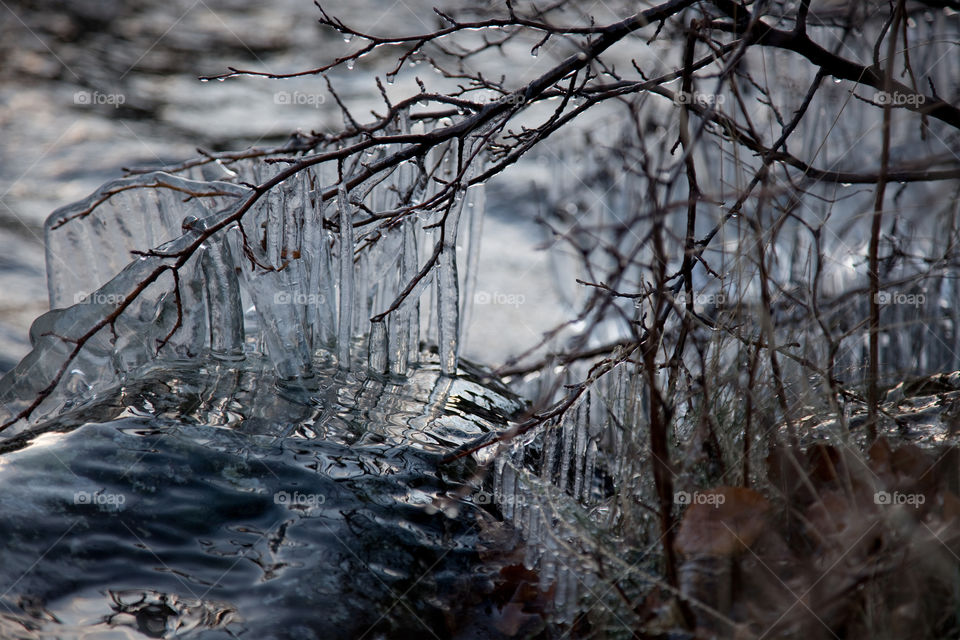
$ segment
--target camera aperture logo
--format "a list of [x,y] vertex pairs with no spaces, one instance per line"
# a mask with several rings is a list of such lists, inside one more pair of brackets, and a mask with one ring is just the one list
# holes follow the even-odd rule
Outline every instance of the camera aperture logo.
[[119,493],[96,492],[92,493],[85,491],[76,491],[73,495],[73,503],[76,505],[85,505],[94,506],[103,511],[119,511],[123,509],[126,501],[126,495]]
[[285,491],[279,491],[274,494],[273,499],[275,504],[291,507],[310,508],[321,506],[326,503],[326,498],[324,494],[310,493],[302,493],[298,491],[289,492]]

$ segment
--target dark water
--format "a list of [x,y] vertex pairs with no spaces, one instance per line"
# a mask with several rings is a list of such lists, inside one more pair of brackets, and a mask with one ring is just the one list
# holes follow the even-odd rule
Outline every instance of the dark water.
[[0,456],[0,638],[220,638],[499,637],[494,630],[477,635],[494,568],[485,567],[477,554],[496,518],[481,507],[482,485],[468,487],[477,464],[471,459],[445,465],[441,459],[453,449],[499,427],[520,404],[506,391],[466,373],[456,379],[444,378],[429,363],[397,381],[327,371],[307,389],[284,389],[255,360],[237,368],[218,363],[167,365],[140,376],[137,382],[10,443]]

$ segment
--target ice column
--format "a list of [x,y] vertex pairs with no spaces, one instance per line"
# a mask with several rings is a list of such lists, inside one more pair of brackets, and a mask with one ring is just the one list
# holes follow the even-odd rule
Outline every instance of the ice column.
[[344,369],[350,369],[350,345],[351,341],[354,299],[354,236],[352,216],[345,186],[341,181],[338,192],[339,228],[339,271],[340,295],[338,337],[338,350],[339,366]]

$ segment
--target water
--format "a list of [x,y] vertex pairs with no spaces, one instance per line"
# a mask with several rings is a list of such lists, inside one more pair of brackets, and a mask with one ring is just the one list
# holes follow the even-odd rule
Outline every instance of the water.
[[[108,183],[85,201],[55,211],[46,222],[51,311],[32,326],[33,352],[0,381],[7,420],[29,404],[67,362],[67,373],[29,418],[10,425],[0,456],[0,482],[8,491],[0,527],[9,542],[1,559],[5,634],[15,637],[100,637],[108,631],[132,637],[323,637],[401,636],[429,630],[440,637],[459,637],[475,624],[516,630],[510,611],[491,615],[493,595],[504,581],[512,546],[483,532],[503,532],[494,482],[476,468],[493,460],[491,449],[445,464],[451,453],[507,426],[523,404],[486,374],[459,362],[461,299],[456,253],[460,213],[447,217],[437,277],[425,280],[386,321],[367,321],[391,301],[432,245],[428,216],[378,233],[353,236],[351,195],[341,188],[334,207],[322,204],[323,172],[307,172],[272,191],[238,226],[206,240],[174,279],[158,280],[72,358],[69,345],[110,314],[160,264],[228,215],[250,192],[232,180],[263,169],[236,162],[214,183],[155,173]],[[483,209],[476,187],[456,194],[471,241],[476,239]],[[379,185],[388,193],[408,191],[402,172]],[[358,196],[388,207],[384,193],[360,188]],[[436,353],[421,353],[421,335],[441,339]],[[543,624],[548,616],[546,602],[527,624]],[[342,233],[323,231],[335,210]],[[536,540],[533,518],[515,527]],[[475,262],[476,242],[466,241],[465,261]],[[531,578],[545,595],[553,587],[533,574]],[[534,568],[538,556],[527,551],[526,572]],[[561,582],[576,582],[576,576],[565,569]]]
[[[239,259],[244,337],[238,341],[219,311],[233,307],[218,275],[236,245],[212,242],[188,268],[184,330],[158,362],[148,353],[162,321],[172,321],[170,289],[154,291],[120,329],[118,345],[104,335],[32,422],[7,431],[1,459],[0,637],[353,637],[454,636],[518,628],[517,615],[488,605],[490,588],[503,588],[495,552],[511,549],[489,487],[473,477],[476,456],[448,466],[439,461],[452,450],[506,424],[520,402],[496,384],[480,381],[462,361],[457,378],[440,376],[437,355],[420,354],[419,307],[406,304],[386,332],[387,358],[365,357],[366,342],[354,340],[351,372],[342,372],[331,359],[310,360],[309,391],[276,381],[285,339],[270,329],[310,326],[309,347],[335,345],[337,300],[344,290],[339,281],[295,324],[283,323],[281,306],[271,304],[276,284]],[[338,40],[313,29],[314,8],[293,2],[252,18],[244,7],[114,6],[105,23],[71,40],[36,7],[13,8],[40,39],[11,20],[0,24],[18,46],[0,95],[5,121],[4,165],[3,224],[20,233],[0,235],[3,248],[0,371],[9,371],[29,349],[41,346],[25,380],[55,371],[64,343],[44,332],[54,326],[67,336],[92,318],[71,312],[46,317],[28,344],[25,327],[46,309],[41,222],[52,209],[83,198],[128,166],[161,165],[192,156],[196,145],[214,149],[281,143],[296,127],[340,128],[338,110],[318,100],[316,81],[196,83],[196,74],[217,72],[248,57],[249,66],[300,68],[339,54]],[[473,326],[496,327],[498,315],[518,313],[516,274],[538,295],[527,295],[523,327],[473,342],[472,353],[494,363],[536,338],[556,309],[528,226],[509,187],[492,201],[494,249],[510,256],[511,264],[479,252],[479,216],[469,212],[479,193],[467,193],[460,240],[445,247],[443,288],[427,287],[423,337],[444,335],[446,368],[455,367],[466,304],[475,301]],[[50,299],[54,307],[70,307],[86,296],[83,313],[95,315],[116,304],[119,288],[88,298],[131,262],[129,251],[175,240],[218,208],[193,201],[128,193],[90,217],[91,225],[71,224],[48,246]],[[370,275],[393,267],[361,253],[346,336],[366,336],[370,313],[382,310],[390,290]],[[331,74],[343,98],[361,113],[383,106],[372,96],[368,63],[363,74]],[[400,274],[406,279],[418,266],[408,258],[431,248],[409,228],[403,235]],[[250,224],[256,238],[264,221],[285,242],[282,206],[267,205]],[[76,103],[76,91],[125,96],[120,110]],[[281,292],[318,284],[323,273],[298,272],[296,283],[279,274]],[[452,257],[456,251],[485,266],[470,284]],[[392,17],[391,28],[413,32],[422,28],[414,13]],[[337,15],[369,27],[369,7],[342,8]],[[71,68],[29,66],[49,54],[48,44]],[[396,77],[396,94],[415,92],[413,72]],[[439,297],[445,311],[442,324],[427,318]],[[383,361],[396,378],[369,374]],[[543,624],[543,615],[522,613],[527,625]],[[226,177],[198,172],[187,177],[206,180]],[[130,284],[139,274],[129,273],[114,285]],[[299,99],[278,103],[277,90]],[[282,265],[264,250],[261,261]],[[317,248],[316,238],[292,238]]]
[[479,382],[479,371],[467,367],[457,379],[439,375],[436,360],[413,369],[406,380],[344,373],[332,365],[323,370],[317,391],[280,387],[270,362],[249,360],[242,365],[169,363],[56,420],[38,426],[29,437],[6,442],[0,461],[0,533],[5,541],[0,554],[0,635],[6,638],[231,638],[404,637],[411,634],[452,638],[467,632],[461,624],[475,624],[497,569],[480,564],[477,546],[494,517],[480,506],[457,496],[482,489],[472,477],[477,463],[471,457],[447,465],[440,460],[453,449],[500,427],[521,405],[505,388]]
[[[259,272],[244,261],[234,238],[211,243],[190,271],[186,327],[169,351],[194,361],[188,366],[169,361],[154,370],[138,337],[160,340],[151,312],[171,326],[171,283],[143,306],[144,316],[121,327],[121,345],[104,342],[69,375],[38,423],[20,431],[0,464],[12,497],[8,537],[27,558],[43,557],[31,579],[16,577],[30,562],[10,557],[12,625],[68,635],[135,627],[148,635],[269,633],[339,635],[424,633],[418,622],[455,636],[447,620],[458,615],[456,596],[488,582],[476,550],[486,519],[454,497],[437,499],[469,479],[467,470],[447,471],[437,456],[482,434],[421,417],[477,412],[494,426],[507,420],[461,395],[453,405],[442,399],[456,379],[431,375],[433,391],[407,417],[395,401],[414,392],[380,377],[380,372],[421,376],[419,337],[439,345],[438,367],[453,373],[471,302],[483,313],[497,305],[514,314],[506,323],[487,322],[479,344],[490,362],[502,361],[503,342],[534,343],[549,313],[530,314],[532,301],[548,288],[525,242],[516,242],[514,213],[532,200],[575,249],[584,240],[595,245],[591,260],[600,272],[612,270],[606,245],[648,263],[638,235],[620,233],[619,223],[647,194],[643,180],[624,179],[621,159],[610,153],[624,132],[599,126],[589,141],[566,135],[544,168],[518,163],[511,186],[521,192],[532,172],[540,178],[493,225],[503,253],[521,263],[500,285],[468,284],[457,264],[490,265],[472,246],[482,217],[469,219],[469,241],[445,244],[438,271],[388,325],[366,321],[389,301],[436,237],[407,228],[384,240],[387,250],[353,259],[359,239],[348,226],[321,241],[297,236],[300,218],[288,205],[306,192],[294,185],[248,217],[253,252],[275,271]],[[521,563],[555,604],[554,622],[570,623],[605,567],[643,591],[652,581],[656,558],[644,553],[658,526],[640,506],[652,504],[642,376],[622,365],[603,376],[565,418],[518,443],[498,460],[491,488],[500,514],[529,540]],[[940,186],[912,185],[903,192],[918,210],[901,216],[908,230],[891,229],[883,250],[905,250],[902,263],[891,262],[884,279],[927,282],[930,288],[893,291],[924,300],[884,310],[883,376],[891,384],[906,374],[957,367],[957,326],[955,286],[912,255],[937,255],[948,228],[942,223],[949,204],[932,217],[924,205],[949,201]],[[869,191],[844,185],[843,197],[826,187],[824,204],[807,198],[796,219],[825,226],[823,295],[838,303],[824,316],[844,341],[835,370],[853,384],[864,359],[863,331],[848,332],[847,318],[864,317],[863,298],[847,296],[864,276],[865,226],[855,223],[869,207]],[[255,137],[248,97],[271,98],[262,85],[227,81],[200,99],[195,87],[157,113],[196,134],[232,140]],[[723,303],[757,301],[756,278],[739,219],[730,218],[707,255],[722,276],[698,279],[697,311],[730,322],[741,320]],[[770,271],[785,293],[810,282],[811,239],[802,225],[789,222],[774,243]],[[92,263],[55,298],[62,302],[105,285],[126,264],[130,247],[103,233]],[[626,320],[643,316],[632,299],[570,329],[586,348],[611,343],[628,335]],[[789,303],[774,307],[782,344],[801,343],[803,356],[823,360],[819,328]],[[700,185],[718,195],[743,182],[752,162],[730,157],[722,142],[702,155],[712,168]],[[741,392],[739,346],[701,329],[692,337],[717,355],[721,392]],[[847,87],[827,86],[797,137],[815,146]],[[850,149],[841,129],[823,149],[822,166],[871,166],[870,143]],[[550,267],[562,282],[558,297],[574,308],[584,293],[572,285],[578,253],[553,249]],[[693,415],[704,388],[679,385],[677,434],[694,448]],[[217,208],[193,217],[178,204],[154,209],[173,212],[164,235],[146,245],[175,239]],[[790,392],[811,404],[823,395],[804,367],[784,366]],[[368,352],[349,373],[337,373],[330,362],[313,363],[316,347],[337,344],[341,366],[357,347]],[[296,84],[285,99],[318,112],[322,125],[337,128],[335,109],[319,110],[308,85]],[[286,269],[288,241],[319,249],[308,263],[328,270]],[[326,281],[325,301],[302,311],[276,304],[275,294],[312,295]],[[556,380],[544,374],[523,384],[530,396],[552,399]],[[699,459],[682,460],[678,486],[696,486]],[[702,238],[730,209],[701,211],[697,235]],[[312,209],[328,223],[351,215],[346,192],[337,194],[338,213]],[[34,333],[77,326],[75,315],[58,314]],[[65,347],[47,334],[43,353],[48,369]],[[586,366],[561,368],[563,382],[576,383],[589,375]],[[183,502],[216,505],[208,517],[181,507]],[[390,609],[384,605],[411,584],[410,599]],[[97,273],[119,243],[123,260]],[[276,385],[276,375],[310,386],[304,390]],[[434,561],[439,570],[418,583],[413,576]],[[668,141],[651,142],[650,156],[667,155]],[[57,530],[81,541],[64,552]],[[948,152],[938,135],[922,152]],[[128,213],[120,210],[106,229],[117,232]],[[242,364],[215,364],[217,358],[249,358]],[[912,140],[898,124],[894,143]],[[72,238],[64,254],[83,257]],[[128,407],[115,395],[148,401]],[[668,224],[682,238],[682,216]],[[547,347],[567,348],[566,333]],[[800,70],[785,64],[786,76],[802,78]],[[643,267],[624,279],[644,282]],[[157,95],[177,93],[166,80]],[[244,279],[229,278],[231,260]],[[160,500],[160,486],[177,487]],[[184,523],[171,535],[169,521]],[[295,123],[315,121],[304,112]]]

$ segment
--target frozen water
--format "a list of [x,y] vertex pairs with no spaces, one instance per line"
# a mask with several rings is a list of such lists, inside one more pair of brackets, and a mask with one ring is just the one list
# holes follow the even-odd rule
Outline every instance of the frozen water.
[[[52,311],[35,321],[31,332],[32,352],[0,381],[1,417],[5,422],[41,399],[33,419],[82,403],[155,359],[180,360],[207,357],[232,360],[254,352],[267,355],[281,379],[309,385],[316,359],[337,358],[343,368],[351,368],[350,345],[358,338],[368,342],[368,366],[402,376],[432,335],[423,330],[435,326],[443,372],[453,374],[457,370],[462,321],[456,244],[462,218],[472,233],[465,260],[475,264],[479,245],[479,217],[483,215],[482,186],[450,190],[445,206],[421,216],[404,215],[405,207],[435,197],[441,187],[424,177],[427,166],[456,167],[454,144],[433,149],[426,163],[407,162],[372,175],[349,190],[344,186],[354,175],[387,155],[384,149],[345,168],[342,182],[333,169],[322,164],[303,169],[261,194],[250,187],[273,179],[288,165],[246,160],[204,169],[219,179],[205,180],[156,172],[109,182],[85,200],[55,211],[46,223],[49,297]],[[421,314],[421,297],[432,288],[434,292]],[[192,170],[189,177],[203,178],[202,170]],[[49,388],[63,369],[61,384]],[[427,227],[440,223],[440,233]]]

